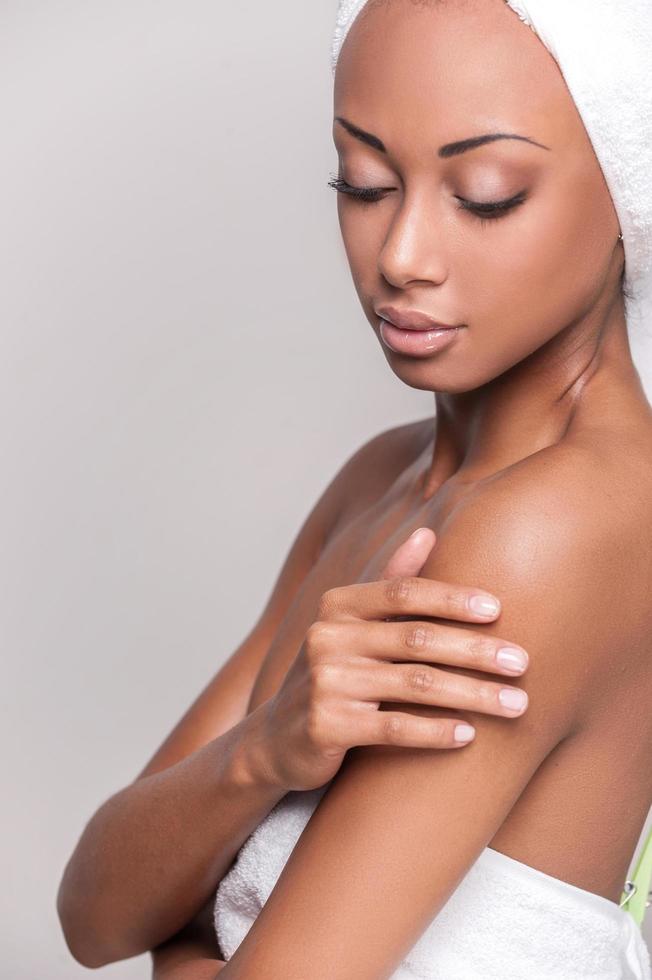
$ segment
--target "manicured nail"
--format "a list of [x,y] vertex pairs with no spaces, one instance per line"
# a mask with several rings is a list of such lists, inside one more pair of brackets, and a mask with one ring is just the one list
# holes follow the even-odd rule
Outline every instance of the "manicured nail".
[[471,726],[467,724],[459,724],[455,726],[454,735],[455,742],[468,742],[475,736],[475,729]]
[[521,672],[525,669],[527,662],[526,654],[517,649],[512,647],[505,647],[498,650],[496,656],[496,661],[500,666],[513,671]]
[[469,601],[469,607],[474,613],[486,616],[493,616],[498,613],[500,606],[497,600],[484,595],[473,595]]
[[499,700],[504,707],[514,710],[521,710],[527,703],[527,694],[521,690],[509,688],[502,688],[499,693]]
[[424,530],[428,530],[424,527],[419,527],[410,535],[408,540],[416,539]]

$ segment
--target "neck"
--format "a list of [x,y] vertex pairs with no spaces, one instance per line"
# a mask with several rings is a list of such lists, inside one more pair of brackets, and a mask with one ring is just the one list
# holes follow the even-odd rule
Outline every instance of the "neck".
[[436,415],[432,460],[424,482],[424,498],[430,497],[443,482],[454,476],[457,482],[475,482],[499,471],[538,451],[561,441],[578,418],[605,420],[605,404],[613,399],[614,384],[635,397],[645,396],[632,358],[622,296],[607,307],[595,308],[582,320],[572,323],[539,349],[493,380],[471,391],[462,393],[435,393]]

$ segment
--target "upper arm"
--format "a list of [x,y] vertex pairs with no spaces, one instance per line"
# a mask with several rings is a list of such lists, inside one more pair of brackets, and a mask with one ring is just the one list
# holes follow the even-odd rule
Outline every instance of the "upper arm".
[[[605,540],[604,527],[543,488],[533,492],[517,486],[507,495],[488,489],[481,499],[467,501],[447,519],[420,575],[484,588],[502,599],[502,614],[495,623],[467,626],[477,632],[510,637],[530,653],[530,668],[522,678],[508,682],[529,692],[529,708],[516,718],[401,703],[400,708],[436,717],[454,714],[474,723],[476,739],[463,749],[412,749],[383,744],[353,748],[304,829],[264,908],[227,966],[225,976],[280,978],[309,975],[316,980],[371,980],[390,975],[449,898],[457,885],[497,832],[539,766],[573,728],[582,699],[596,685],[605,660],[602,649],[606,599],[605,576],[594,574]],[[457,668],[463,673],[483,677],[479,672]]]
[[364,478],[374,479],[374,467],[379,467],[384,458],[386,464],[388,439],[395,439],[407,427],[399,426],[374,436],[357,449],[342,465],[311,509],[297,532],[277,577],[267,602],[258,619],[241,643],[209,681],[137,777],[139,779],[171,766],[237,724],[246,716],[251,692],[263,661],[279,626],[302,583],[316,561],[335,523],[345,509],[348,492]]

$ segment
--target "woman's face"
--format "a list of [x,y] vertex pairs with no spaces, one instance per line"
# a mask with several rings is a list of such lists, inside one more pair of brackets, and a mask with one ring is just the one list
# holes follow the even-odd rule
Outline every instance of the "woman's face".
[[[598,332],[597,311],[618,295],[622,256],[617,248],[618,219],[597,158],[556,62],[530,28],[501,0],[452,0],[415,4],[414,0],[369,1],[350,29],[340,54],[335,76],[333,136],[339,156],[339,180],[355,188],[382,188],[373,200],[361,200],[343,190],[337,195],[340,227],[358,296],[392,369],[410,386],[437,391],[466,392],[495,378],[541,348],[538,356],[560,358]],[[427,314],[439,323],[460,327],[441,350],[429,350],[427,334],[411,335],[420,344],[420,354],[392,348],[400,332],[381,329],[380,307]],[[520,139],[494,139],[470,148],[441,149],[447,145],[494,133],[518,135]],[[511,201],[491,215],[488,204]],[[352,127],[372,136],[362,140]]]

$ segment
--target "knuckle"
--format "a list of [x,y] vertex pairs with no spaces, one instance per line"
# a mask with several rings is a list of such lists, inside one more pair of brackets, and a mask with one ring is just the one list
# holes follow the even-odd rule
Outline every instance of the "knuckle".
[[430,731],[431,729],[433,739],[442,742],[446,741],[451,726],[449,722],[439,719],[433,719],[430,723]]
[[305,634],[305,643],[309,652],[313,653],[322,652],[330,632],[327,624],[322,621],[317,620],[309,626]]
[[497,695],[500,686],[493,684],[479,682],[475,692],[475,699],[477,703],[487,710],[494,710],[496,705],[500,703]]
[[434,635],[433,631],[422,624],[414,626],[407,625],[403,633],[403,641],[405,646],[410,649],[424,649],[433,646]]
[[385,584],[385,591],[386,597],[390,604],[399,608],[406,608],[414,595],[415,591],[415,579],[405,576],[399,576],[388,580]]
[[331,691],[337,687],[340,676],[341,670],[340,666],[335,663],[326,661],[322,661],[313,665],[311,671],[311,678],[313,694],[319,696]]
[[333,587],[322,593],[319,600],[317,614],[317,619],[328,619],[336,613],[340,605],[341,597],[339,587]]
[[404,731],[404,720],[399,714],[393,713],[383,713],[385,716],[382,725],[383,734],[388,743],[395,743],[400,741]]
[[467,594],[460,589],[453,587],[446,588],[444,597],[447,609],[459,614],[467,610]]
[[438,687],[437,675],[433,669],[422,666],[411,668],[406,672],[407,687],[411,690],[422,691],[430,690]]
[[494,660],[495,644],[495,640],[473,631],[469,636],[467,650],[471,662],[483,665]]

